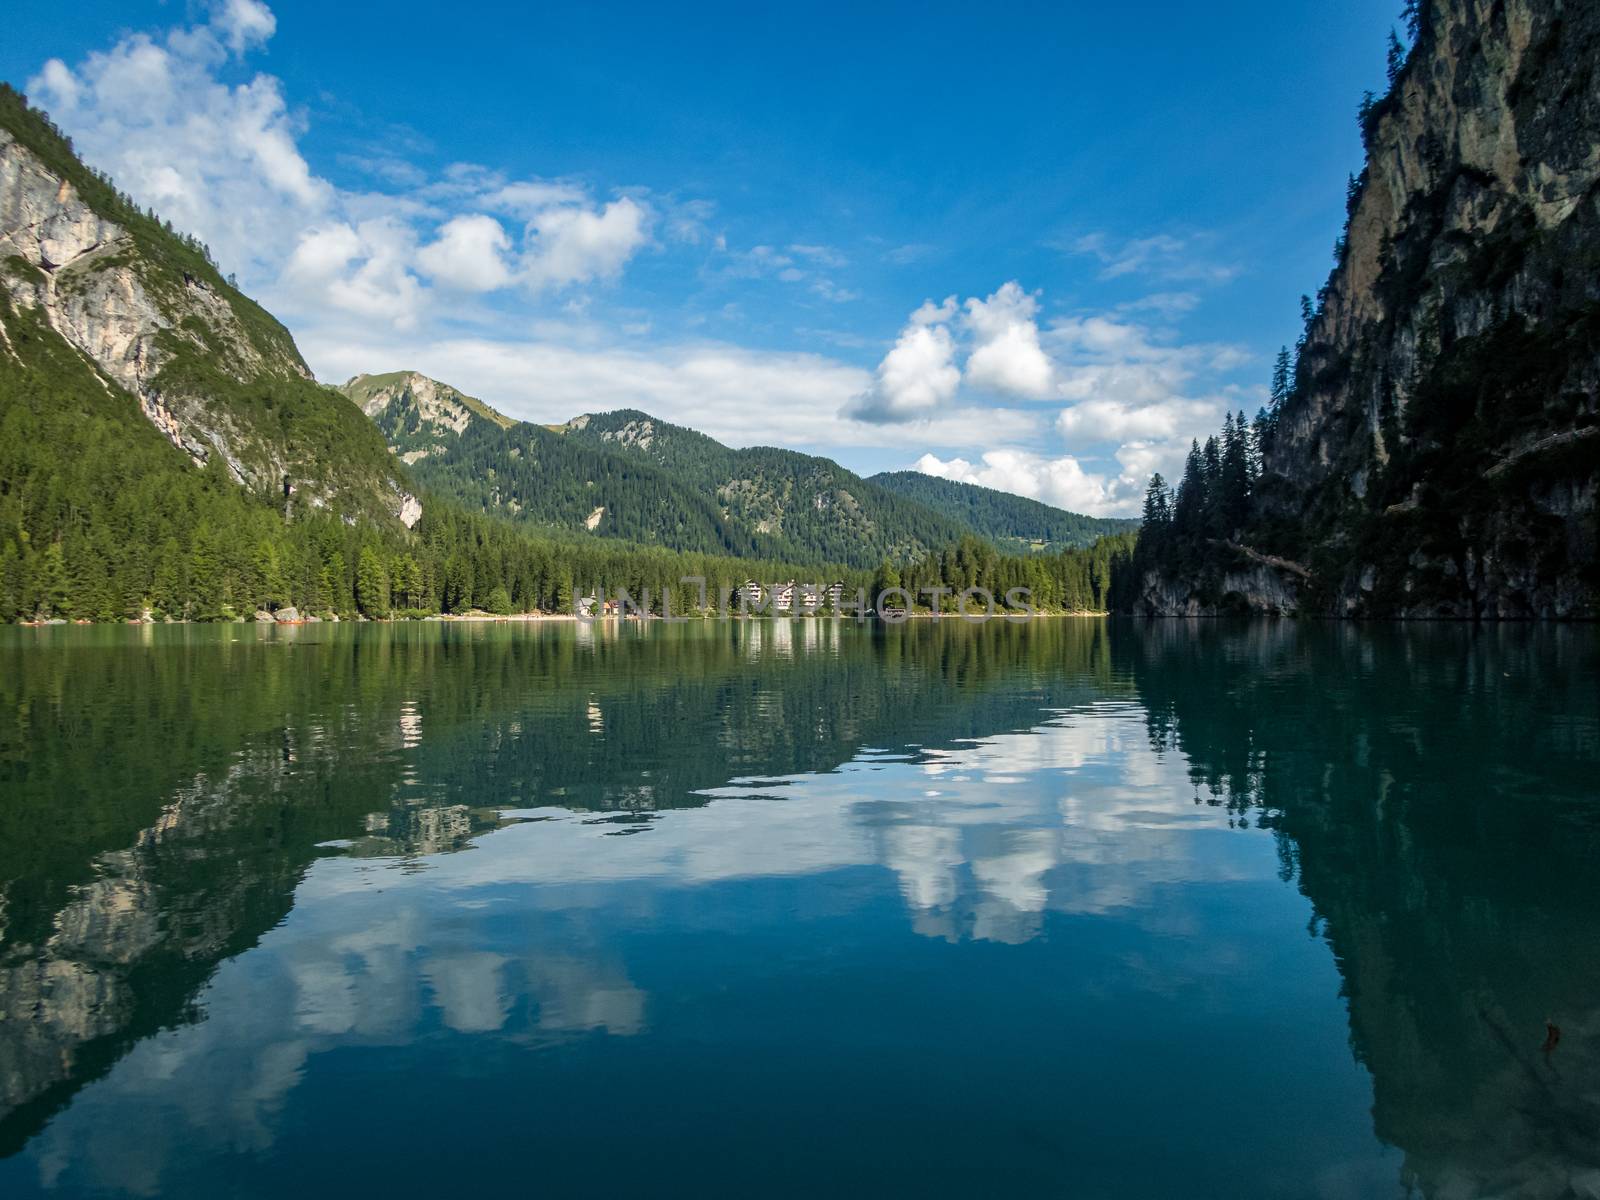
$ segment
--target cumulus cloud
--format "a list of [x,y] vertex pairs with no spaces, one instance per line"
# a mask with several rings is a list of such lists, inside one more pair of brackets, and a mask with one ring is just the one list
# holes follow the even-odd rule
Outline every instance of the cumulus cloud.
[[266,5],[258,0],[225,0],[216,9],[211,24],[223,41],[234,54],[241,54],[251,46],[263,44],[272,37],[276,29],[276,18]]
[[[982,453],[948,458],[926,453],[915,466],[925,473],[1027,495],[1074,510],[1099,515],[1134,515],[1151,472],[1177,473],[1190,439],[1216,430],[1226,410],[1255,402],[1221,377],[1250,360],[1238,347],[1178,340],[1169,330],[1134,319],[1129,313],[1183,311],[1184,301],[1155,303],[1135,310],[1062,316],[1040,330],[1037,298],[1011,281],[985,299],[968,299],[961,307],[925,305],[903,332],[895,350],[908,346],[912,335],[928,328],[958,328],[971,346],[960,381],[1036,404],[1062,402],[1053,414],[1053,431],[1061,440],[1061,452],[1042,451],[1036,439],[1025,446],[1009,445],[995,432],[981,438]],[[891,405],[883,378],[895,352],[890,351],[872,391],[849,414],[893,421],[955,403],[955,385],[934,400],[919,392],[917,404]]]
[[508,285],[513,277],[505,258],[511,241],[498,221],[484,213],[454,217],[442,227],[436,240],[425,246],[418,252],[417,263],[422,272],[437,281],[462,291],[477,292],[494,290]]
[[956,348],[950,325],[958,312],[954,295],[937,305],[927,300],[912,314],[893,347],[880,362],[873,385],[852,399],[844,412],[853,419],[873,423],[901,422],[931,415],[954,399],[962,375],[954,361]]
[[351,224],[337,223],[310,230],[301,237],[286,265],[282,277],[306,295],[321,296],[328,305],[359,317],[389,321],[400,330],[416,329],[423,306],[422,286],[408,268],[416,250],[413,232],[404,224],[384,217]]
[[236,87],[219,82],[214,74],[229,54],[263,42],[273,32],[272,14],[251,0],[235,0],[215,11],[212,22],[172,33],[159,41],[141,33],[127,36],[108,51],[92,53],[75,68],[52,59],[28,85],[28,90],[72,136],[86,160],[111,173],[121,188],[208,243],[227,268],[262,271],[279,263],[300,232],[326,213],[334,189],[313,174],[297,147],[298,124],[290,114],[277,79],[262,74]]
[[535,215],[529,223],[529,243],[523,259],[522,276],[534,288],[553,287],[615,277],[633,254],[647,242],[648,209],[632,199],[625,197],[607,204],[598,211],[573,205],[548,208]]
[[1051,394],[1054,381],[1053,366],[1042,348],[1035,319],[1038,309],[1037,298],[1023,291],[1018,283],[1011,280],[983,301],[972,297],[965,304],[966,321],[976,340],[966,366],[967,379],[972,385],[1028,399],[1043,399]]
[[[970,297],[961,305],[953,295],[938,304],[927,301],[915,311],[878,367],[873,386],[852,401],[846,413],[857,420],[879,423],[903,422],[925,417],[952,404],[963,381],[980,390],[1031,402],[1053,396],[1056,387],[1054,366],[1041,343],[1037,322],[1038,300],[1011,280],[985,298]],[[961,349],[968,351],[964,370],[955,362]]]
[[[483,293],[520,284],[535,292],[562,290],[613,279],[649,240],[650,206],[628,196],[599,205],[574,181],[510,180],[476,164],[454,164],[435,179],[391,153],[356,164],[399,192],[341,190],[313,172],[297,145],[304,123],[288,106],[279,80],[265,73],[233,86],[218,77],[229,60],[264,45],[276,32],[276,18],[262,0],[216,0],[200,23],[157,37],[137,32],[72,66],[51,59],[27,87],[74,140],[87,161],[109,172],[120,187],[208,245],[221,266],[290,319],[342,314],[414,328],[430,307],[427,280],[456,292]],[[515,237],[491,213],[501,213],[519,222]]]
[[1223,406],[1214,399],[1192,394],[1203,376],[1212,376],[1245,363],[1249,358],[1236,348],[1204,343],[1184,343],[1161,339],[1151,328],[1131,321],[1097,315],[1064,318],[1053,323],[1046,336],[1057,357],[1061,398],[1073,403],[1060,414],[1058,426],[1064,435],[1117,439],[1162,438],[1214,428],[1220,421]]
[[958,482],[969,483],[1026,496],[1075,512],[1093,515],[1120,515],[1129,508],[1117,478],[1089,473],[1073,455],[1050,457],[1023,450],[1002,449],[985,452],[979,464],[960,457],[944,460],[930,453],[922,456],[914,466],[922,473]]

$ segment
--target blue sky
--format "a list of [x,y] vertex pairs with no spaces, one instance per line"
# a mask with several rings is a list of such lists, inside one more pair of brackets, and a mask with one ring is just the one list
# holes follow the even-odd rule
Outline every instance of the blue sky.
[[409,367],[441,377],[520,417],[557,422],[583,411],[635,406],[738,444],[781,444],[828,454],[861,471],[915,466],[1093,512],[1133,512],[1150,469],[1172,470],[1190,437],[1218,427],[1224,408],[1258,408],[1275,348],[1297,334],[1297,298],[1324,280],[1343,215],[1344,177],[1361,165],[1355,110],[1362,89],[1382,86],[1384,46],[1399,0],[1320,3],[962,5],[458,5],[359,6],[227,0],[208,5],[86,0],[63,22],[58,6],[23,0],[10,11],[0,71],[55,115],[89,160],[211,245],[222,265],[289,325],[320,379]]

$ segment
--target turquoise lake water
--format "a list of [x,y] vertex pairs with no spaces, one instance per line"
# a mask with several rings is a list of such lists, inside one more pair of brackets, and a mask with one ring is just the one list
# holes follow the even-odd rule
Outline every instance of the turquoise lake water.
[[1058,620],[1022,624],[777,622],[0,629],[0,1196],[132,1196],[585,1195],[1600,1196],[1600,630]]

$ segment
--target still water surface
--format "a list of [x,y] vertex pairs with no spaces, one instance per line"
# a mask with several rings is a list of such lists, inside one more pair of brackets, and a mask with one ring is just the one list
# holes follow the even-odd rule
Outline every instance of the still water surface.
[[[476,1186],[525,1194],[1052,1194],[1078,1196],[1600,1196],[1600,640],[1593,629],[1056,621],[868,628],[817,620],[789,623],[0,630],[0,1195],[262,1196],[441,1195]],[[1548,1017],[1563,1037],[1544,1053]]]

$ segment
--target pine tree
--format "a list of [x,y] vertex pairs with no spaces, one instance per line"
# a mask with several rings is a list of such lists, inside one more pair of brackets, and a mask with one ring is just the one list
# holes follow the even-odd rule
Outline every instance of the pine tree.
[[66,616],[70,601],[70,592],[63,548],[59,541],[53,541],[46,547],[39,567],[37,587],[41,615],[47,618]]
[[7,539],[0,551],[0,623],[10,623],[25,615],[23,607],[25,590],[24,581],[24,567],[22,554],[13,540]]
[[1387,78],[1392,91],[1404,66],[1406,56],[1404,47],[1394,29],[1390,28],[1386,60]]
[[1422,16],[1420,0],[1405,0],[1402,15],[1410,38],[1414,43],[1420,34]]
[[874,574],[872,585],[872,594],[869,598],[869,602],[876,603],[878,597],[888,590],[901,587],[902,583],[900,572],[892,561],[884,559]]
[[1208,504],[1207,489],[1201,448],[1198,441],[1192,441],[1173,509],[1173,530],[1184,538],[1197,538],[1203,535]]
[[190,581],[191,615],[202,620],[216,619],[224,614],[227,600],[221,558],[217,536],[207,522],[196,529],[190,549],[188,577]]
[[1167,487],[1163,476],[1158,472],[1151,477],[1145,496],[1143,511],[1143,524],[1146,530],[1160,532],[1169,524],[1171,517]]
[[1248,516],[1251,487],[1251,452],[1248,425],[1242,413],[1236,418],[1230,413],[1225,420],[1219,482],[1218,508],[1221,532],[1231,539],[1243,526]]
[[356,586],[356,599],[361,612],[370,618],[386,615],[390,609],[390,581],[379,552],[371,544],[362,547],[358,559]]
[[512,606],[510,594],[504,584],[496,584],[490,593],[487,603],[487,610],[491,613],[497,615],[509,615],[512,611]]
[[1288,347],[1281,347],[1274,362],[1270,388],[1270,411],[1275,414],[1282,406],[1289,396],[1291,387],[1291,361]]

